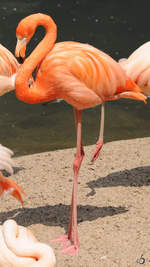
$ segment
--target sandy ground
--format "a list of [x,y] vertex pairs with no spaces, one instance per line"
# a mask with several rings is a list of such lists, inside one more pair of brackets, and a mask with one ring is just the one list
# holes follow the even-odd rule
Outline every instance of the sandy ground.
[[[24,208],[22,208],[18,202],[10,196],[6,195],[1,199],[0,218],[1,223],[10,218],[14,219],[19,224],[29,227],[40,241],[51,245],[55,252],[57,260],[56,266],[62,267],[66,267],[70,266],[75,267],[119,267],[139,267],[143,260],[143,266],[150,266],[150,158],[150,138],[111,142],[104,145],[99,159],[92,165],[90,161],[94,146],[85,147],[85,157],[80,171],[79,180],[78,205],[78,226],[80,245],[80,251],[76,257],[60,253],[60,244],[56,243],[50,243],[50,240],[55,238],[67,230],[71,197],[73,172],[72,171],[72,164],[75,152],[75,149],[68,149],[14,158],[16,174],[12,177],[25,191],[27,195],[24,199]],[[142,254],[144,259],[140,258]]]

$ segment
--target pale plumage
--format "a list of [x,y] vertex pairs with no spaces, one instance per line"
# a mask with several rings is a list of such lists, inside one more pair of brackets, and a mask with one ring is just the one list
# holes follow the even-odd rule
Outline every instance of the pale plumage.
[[[51,17],[43,14],[33,14],[21,20],[16,29],[17,42],[16,51],[16,56],[25,58],[25,54],[26,46],[32,37],[38,25],[45,26],[46,34],[44,38],[33,51],[29,57],[24,62],[19,69],[15,80],[16,96],[21,100],[28,103],[38,103],[48,101],[59,98],[64,100],[74,107],[75,122],[77,135],[77,153],[73,164],[74,176],[74,181],[70,214],[70,219],[67,236],[62,236],[55,241],[66,242],[61,252],[73,254],[77,253],[79,246],[77,230],[77,187],[79,170],[84,156],[84,152],[81,139],[82,109],[89,108],[103,103],[109,100],[116,100],[120,98],[130,98],[145,101],[146,97],[141,92],[137,85],[127,76],[125,72],[118,63],[105,53],[90,45],[77,42],[67,42],[55,43],[57,35],[57,29],[55,24]],[[92,159],[96,159],[103,144],[103,131],[101,131]],[[37,67],[36,78],[29,87],[29,80],[33,72]]]
[[6,220],[0,227],[0,267],[54,267],[56,261],[54,253],[51,247],[43,243],[38,242],[33,233],[27,228],[19,225],[13,220]]
[[[15,89],[15,80],[16,72],[19,68],[19,64],[16,59],[10,51],[0,44],[0,96],[4,95],[6,93]],[[17,185],[14,181],[9,178],[5,177],[0,171],[0,196],[4,193],[6,193],[10,194],[20,201],[22,205],[23,203],[23,199],[22,201],[21,193],[25,194],[24,193],[20,186]],[[6,170],[8,173],[13,174],[13,161],[11,157],[13,155],[13,151],[1,145],[0,146],[0,170]]]
[[16,59],[10,51],[6,48],[0,44],[0,95],[2,95],[10,91],[15,89],[15,76],[17,69],[18,71],[19,65],[19,64]]
[[149,96],[150,96],[150,53],[150,41],[145,43],[135,50],[127,59],[125,58],[119,60],[120,65],[123,67],[126,72],[127,75],[143,90],[143,92]]
[[0,144],[0,170],[6,170],[8,173],[13,174],[14,170],[13,172],[13,167],[14,163],[12,159],[12,157],[14,154],[12,150],[7,148],[4,146]]

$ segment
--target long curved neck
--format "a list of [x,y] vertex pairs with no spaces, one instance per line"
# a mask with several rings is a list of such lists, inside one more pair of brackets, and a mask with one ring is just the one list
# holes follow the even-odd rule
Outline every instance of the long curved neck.
[[46,15],[40,14],[35,22],[36,24],[36,29],[38,26],[42,26],[45,28],[46,32],[44,38],[37,46],[33,51],[30,56],[26,59],[19,69],[17,73],[16,79],[15,81],[16,95],[19,99],[29,103],[34,103],[33,101],[32,101],[34,97],[35,104],[36,103],[41,102],[42,98],[41,100],[40,89],[39,92],[39,96],[36,89],[36,91],[35,97],[34,94],[34,89],[36,86],[36,81],[31,89],[29,86],[29,79],[31,78],[32,74],[35,69],[41,62],[45,57],[47,54],[53,47],[55,43],[57,36],[57,27],[52,18]]

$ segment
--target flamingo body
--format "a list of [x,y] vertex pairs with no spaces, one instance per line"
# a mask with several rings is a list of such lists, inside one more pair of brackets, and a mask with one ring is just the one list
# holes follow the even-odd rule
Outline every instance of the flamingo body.
[[35,237],[33,233],[28,229],[25,227],[19,225],[13,220],[8,220],[4,222],[4,224],[0,226],[0,248],[1,246],[0,253],[0,267],[52,267],[54,266],[56,261],[54,253],[51,247],[43,243],[38,242]]
[[[42,62],[37,72],[36,81],[36,88],[46,88],[44,92],[50,101],[53,97],[62,98],[79,110],[92,107],[100,104],[126,91],[128,91],[134,88],[135,92],[139,93],[139,89],[126,77],[126,75],[120,66],[108,55],[90,45],[76,42],[62,42],[60,43],[56,43],[54,47]],[[127,95],[132,96],[132,92],[126,92]]]
[[[62,236],[55,240],[56,241],[65,243],[61,252],[72,254],[78,253],[79,244],[77,230],[77,190],[78,174],[84,155],[81,136],[82,112],[83,109],[90,108],[109,100],[116,100],[120,98],[132,98],[138,100],[146,101],[146,97],[142,94],[141,90],[126,74],[121,66],[107,54],[90,45],[77,42],[72,42],[68,41],[55,44],[57,33],[57,29],[56,25],[50,16],[38,13],[30,15],[19,22],[16,30],[17,42],[15,55],[24,58],[25,54],[26,46],[32,37],[38,25],[45,26],[46,34],[44,38],[33,51],[29,57],[24,62],[18,70],[15,82],[16,96],[23,101],[31,104],[54,100],[58,98],[63,99],[67,102],[72,105],[74,109],[75,123],[77,135],[77,153],[73,164],[74,178],[69,224],[67,236]],[[100,134],[94,154],[93,159],[97,158],[103,142]],[[36,68],[36,79],[29,85],[29,80],[32,74]]]
[[18,68],[19,68],[19,64],[18,62],[11,52],[1,44],[0,45],[0,74],[5,76],[9,77],[14,74],[15,74]]
[[[1,96],[10,91],[15,89],[15,79],[16,73],[19,67],[19,64],[16,59],[10,51],[2,45],[0,43],[0,94]],[[25,194],[21,187],[14,182],[14,181],[9,178],[5,177],[0,171],[0,196],[4,193],[6,193],[10,194],[20,201],[23,206],[23,202],[22,198],[21,193]],[[0,170],[5,170],[11,174],[13,174],[13,167],[12,169],[13,164],[12,155],[14,154],[13,151],[1,145],[0,146]]]
[[0,95],[2,95],[10,91],[15,89],[15,77],[16,71],[17,71],[19,67],[19,63],[18,62],[11,52],[6,48],[2,45],[0,43]]
[[120,65],[123,67],[126,72],[126,73],[142,90],[146,95],[150,96],[150,56],[149,58],[150,50],[150,41],[148,41],[135,50],[127,59],[125,58],[119,60]]
[[[136,98],[140,100],[145,100],[145,97],[140,93],[140,89],[127,77],[124,71],[117,62],[108,55],[92,46],[91,45],[68,41],[66,42],[56,43],[52,49],[38,67],[36,75],[36,82],[31,85],[30,93],[23,86],[22,90],[18,90],[18,84],[23,83],[24,75],[17,75],[16,86],[16,94],[19,99],[32,104],[52,100],[56,98],[61,98],[79,110],[95,106],[105,101],[115,99],[122,97]],[[22,64],[20,71],[24,72],[24,67]]]

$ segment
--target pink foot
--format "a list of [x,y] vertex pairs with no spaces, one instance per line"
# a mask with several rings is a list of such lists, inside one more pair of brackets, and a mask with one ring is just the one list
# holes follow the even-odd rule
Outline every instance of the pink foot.
[[96,144],[96,145],[91,161],[93,162],[97,159],[100,153],[100,151],[103,145],[103,141],[101,140],[99,140]]
[[51,242],[55,242],[62,243],[69,241],[68,236],[69,235],[62,235],[57,238],[53,240],[51,240]]
[[53,240],[50,241],[52,242],[65,243],[62,246],[61,253],[63,253],[71,255],[75,255],[77,254],[79,249],[78,245],[76,246],[74,245],[72,241],[68,239],[68,235],[62,235],[57,238]]
[[72,244],[65,244],[65,246],[63,246],[62,250],[61,248],[61,253],[63,253],[71,255],[76,255],[78,253],[79,247]]

